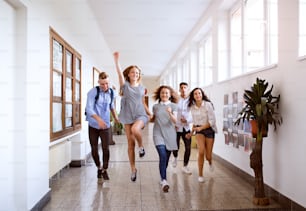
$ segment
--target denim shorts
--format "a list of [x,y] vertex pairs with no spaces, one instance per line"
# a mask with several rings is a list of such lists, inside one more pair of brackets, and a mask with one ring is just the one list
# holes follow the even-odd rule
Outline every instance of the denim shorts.
[[215,138],[215,131],[211,128],[213,127],[209,127],[209,128],[204,129],[198,132],[195,133],[199,134],[203,134],[206,138]]

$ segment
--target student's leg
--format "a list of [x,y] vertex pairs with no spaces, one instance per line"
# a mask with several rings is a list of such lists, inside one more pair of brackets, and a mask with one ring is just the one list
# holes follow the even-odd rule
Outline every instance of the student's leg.
[[103,156],[103,169],[108,169],[109,159],[110,155],[109,146],[109,142],[111,138],[111,128],[107,128],[109,129],[100,130],[100,135],[102,148]]
[[97,168],[100,168],[100,164],[98,148],[99,131],[98,129],[94,128],[89,126],[88,130],[89,134],[89,139],[91,147],[91,151],[92,157],[94,161]]
[[178,157],[178,153],[180,145],[180,139],[182,135],[182,133],[181,132],[177,132],[176,140],[177,144],[178,150],[174,150],[173,153],[173,155],[176,159]]
[[198,149],[198,167],[199,177],[203,177],[204,158],[205,146],[204,141],[205,143],[205,136],[201,134],[196,134],[196,137]]
[[125,130],[128,142],[128,154],[130,165],[132,172],[134,172],[136,171],[135,164],[135,151],[134,153],[135,145],[135,138],[132,133],[131,130],[132,125],[128,124],[125,124]]
[[206,153],[205,153],[207,161],[208,161],[211,166],[212,162],[212,154],[214,142],[214,138],[206,138],[205,143],[205,149]]
[[159,155],[159,168],[161,180],[162,181],[167,179],[166,176],[167,160],[167,155],[166,146],[164,145],[157,145],[156,148]]
[[185,148],[184,157],[184,166],[187,166],[189,162],[191,151],[191,138],[187,139],[189,138],[186,138],[186,134],[190,133],[190,131],[185,131],[184,129],[182,136],[182,140],[183,138]]
[[145,125],[143,121],[141,120],[136,120],[131,126],[131,132],[134,136],[135,137],[139,147],[143,147],[142,138],[142,129],[143,129]]

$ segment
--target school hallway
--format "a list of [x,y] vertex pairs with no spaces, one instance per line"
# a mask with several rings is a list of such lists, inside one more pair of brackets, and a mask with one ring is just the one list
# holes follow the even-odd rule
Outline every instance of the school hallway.
[[180,210],[285,210],[276,202],[270,198],[270,205],[263,207],[253,205],[252,198],[254,191],[252,184],[244,180],[235,173],[220,162],[221,161],[214,160],[215,168],[213,172],[209,172],[209,167],[206,161],[204,165],[204,171],[205,183],[198,183],[197,156],[197,148],[192,148],[189,166],[193,175],[187,175],[182,172],[184,145],[181,140],[178,163],[175,169],[172,165],[172,154],[167,171],[167,178],[170,185],[169,193],[165,193],[161,190],[158,163],[158,155],[152,140],[152,129],[153,125],[149,124],[143,131],[143,138],[146,154],[144,158],[139,158],[137,149],[136,156],[137,179],[135,183],[130,181],[130,167],[127,154],[127,143],[125,135],[113,136],[116,144],[110,146],[110,163],[108,171],[110,180],[101,184],[97,184],[97,170],[91,157],[81,168],[65,168],[56,176],[50,180],[51,195],[51,199],[44,208],[43,211],[96,210],[108,210],[153,211],[165,210],[169,211]]

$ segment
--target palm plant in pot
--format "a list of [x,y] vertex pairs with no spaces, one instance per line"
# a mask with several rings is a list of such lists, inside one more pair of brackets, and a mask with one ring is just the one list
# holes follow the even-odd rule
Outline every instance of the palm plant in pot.
[[263,177],[262,147],[263,137],[267,137],[268,128],[269,124],[273,125],[276,131],[278,126],[282,124],[282,118],[278,110],[279,106],[280,99],[280,95],[276,96],[272,96],[273,84],[268,90],[269,83],[262,79],[257,78],[255,83],[252,85],[250,90],[245,90],[243,96],[245,104],[240,112],[238,117],[234,124],[238,125],[245,121],[253,122],[252,127],[252,134],[256,141],[254,146],[250,155],[250,166],[253,170],[255,175],[255,193],[253,199],[253,203],[257,205],[269,205],[269,198],[265,196],[264,182]]

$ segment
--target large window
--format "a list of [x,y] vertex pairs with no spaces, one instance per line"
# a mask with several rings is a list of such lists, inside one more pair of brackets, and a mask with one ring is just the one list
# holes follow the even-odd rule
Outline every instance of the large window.
[[206,86],[211,84],[212,82],[212,68],[213,64],[212,55],[212,40],[211,35],[207,35],[204,40],[199,43],[198,54],[199,77],[198,81],[200,86]]
[[50,136],[51,141],[58,139],[81,129],[81,55],[77,52],[68,44],[52,29],[50,29],[50,60],[51,58],[50,66],[51,72],[50,76],[51,80],[50,87]]
[[305,28],[306,20],[306,0],[300,0],[299,3],[299,56],[306,56],[306,26]]
[[270,65],[277,62],[277,54],[278,50],[277,46],[278,38],[277,33],[278,29],[277,20],[277,0],[242,0],[239,5],[236,5],[231,12],[231,57],[231,77],[237,76],[250,71]]
[[213,66],[212,49],[212,38],[209,34],[206,39],[204,45],[204,85],[206,86],[212,84],[213,76],[212,77]]

